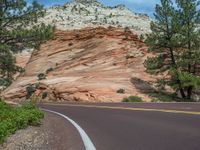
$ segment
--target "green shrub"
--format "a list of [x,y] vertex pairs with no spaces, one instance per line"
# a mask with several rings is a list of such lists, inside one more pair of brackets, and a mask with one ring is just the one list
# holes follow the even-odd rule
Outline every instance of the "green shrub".
[[42,99],[43,99],[47,98],[48,94],[48,92],[43,92],[42,95]]
[[122,102],[143,102],[141,98],[136,96],[130,96],[126,98],[124,98]]
[[[46,74],[47,74],[53,71],[54,70],[51,66],[51,68],[49,68],[46,70]],[[45,77],[46,79],[46,76]]]
[[11,84],[11,82],[8,78],[4,79],[6,78],[1,78],[0,76],[0,86],[7,87]]
[[123,94],[125,93],[125,90],[123,89],[120,89],[116,91],[118,92],[116,93]]
[[145,38],[143,34],[141,34],[139,38],[142,42]]
[[36,90],[36,87],[32,85],[30,85],[26,87],[26,91],[27,95],[26,93],[26,98],[29,99],[33,94]]
[[17,130],[26,128],[26,127],[30,125],[34,125],[35,126],[40,124],[42,118],[44,117],[43,114],[35,105],[31,104],[25,104],[19,107],[12,107],[1,101],[0,102],[0,144],[2,144],[6,139],[6,138],[12,134],[14,134]]
[[80,36],[78,33],[76,34],[75,35],[76,38],[80,38]]
[[67,45],[69,46],[73,46],[73,43],[71,42]]
[[151,102],[173,102],[181,100],[176,96],[178,95],[175,94],[169,94],[161,92],[153,92],[155,93],[150,93],[148,94],[151,99],[152,99]]
[[43,73],[39,73],[41,74],[38,74],[37,78],[38,76],[38,80],[42,80],[46,79],[46,75]]

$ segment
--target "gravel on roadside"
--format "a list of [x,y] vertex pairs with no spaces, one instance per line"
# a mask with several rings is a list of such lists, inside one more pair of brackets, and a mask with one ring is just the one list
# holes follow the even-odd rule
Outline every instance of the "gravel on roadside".
[[44,127],[44,121],[43,121],[41,126],[38,127],[30,126],[28,128],[21,130],[17,131],[14,135],[10,136],[4,144],[0,146],[0,150],[50,150],[50,148],[48,140],[48,138],[49,140],[47,131]]
[[0,150],[84,150],[84,146],[79,134],[72,124],[67,121],[61,117],[58,116],[54,114],[48,113],[45,112],[44,118],[42,121],[41,125],[37,127],[29,126],[28,128],[21,130],[17,131],[14,135],[11,135],[3,145],[0,145]]

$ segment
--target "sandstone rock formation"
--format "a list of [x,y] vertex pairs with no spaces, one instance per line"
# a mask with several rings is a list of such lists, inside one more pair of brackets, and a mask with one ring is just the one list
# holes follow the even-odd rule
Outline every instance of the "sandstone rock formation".
[[[116,28],[106,28],[100,27],[96,28],[87,28],[79,30],[67,31],[63,31],[59,30],[55,32],[55,38],[40,46],[39,50],[34,51],[31,58],[26,66],[26,70],[8,89],[4,91],[3,95],[5,99],[18,102],[26,98],[26,88],[31,85],[37,85],[35,89],[35,95],[40,96],[45,93],[46,94],[45,99],[55,101],[79,101],[102,102],[120,102],[125,97],[132,95],[139,96],[148,101],[148,98],[141,89],[148,91],[150,90],[148,83],[155,80],[153,77],[146,73],[144,68],[143,63],[147,56],[147,48],[144,43],[137,38],[138,37],[131,32],[125,32],[124,29]],[[38,74],[42,74],[40,73],[46,74],[46,79],[38,81]],[[116,93],[120,89],[124,89],[125,93]]]
[[104,6],[104,5],[100,3],[96,0],[74,0],[72,1],[67,3],[63,6],[55,6],[51,7],[46,10],[47,13],[45,17],[39,20],[42,23],[54,25],[55,25],[56,28],[62,30],[81,29],[87,27],[97,27],[101,26],[106,27],[110,26],[119,27],[124,27],[122,28],[128,27],[135,33],[140,35],[141,34],[145,34],[150,32],[150,24],[151,20],[147,15],[143,14],[135,13],[130,10],[124,5],[120,5],[113,7]]

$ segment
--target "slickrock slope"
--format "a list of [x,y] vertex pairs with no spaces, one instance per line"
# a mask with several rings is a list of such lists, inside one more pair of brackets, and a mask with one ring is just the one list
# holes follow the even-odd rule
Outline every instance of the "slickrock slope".
[[[54,39],[42,45],[40,50],[34,52],[26,68],[25,73],[20,76],[2,95],[8,100],[17,101],[25,99],[27,86],[33,84],[38,86],[35,92],[36,95],[48,94],[46,100],[59,101],[79,101],[102,102],[119,102],[125,97],[132,95],[139,96],[147,100],[149,99],[143,92],[151,90],[146,81],[151,82],[154,78],[145,73],[143,63],[147,56],[146,52],[147,48],[144,43],[139,40],[132,32],[124,32],[124,29],[114,28],[107,28],[100,27],[96,28],[87,28],[79,30],[69,31],[56,31]],[[47,76],[45,80],[38,81],[37,75],[41,73],[47,73]],[[120,89],[125,89],[125,94],[116,92]],[[141,91],[142,89],[146,91]]]
[[[31,57],[31,55],[33,51],[33,49],[27,49],[23,51],[19,53],[18,52],[15,56],[16,58],[16,62],[17,66],[21,67],[23,70],[25,68],[27,64]],[[14,78],[16,78],[20,75],[19,74],[20,73],[15,74]]]
[[101,26],[106,27],[110,26],[119,27],[124,27],[122,28],[128,27],[135,33],[140,35],[141,34],[149,33],[150,31],[150,22],[151,20],[147,15],[143,14],[135,13],[130,10],[123,5],[120,5],[113,7],[104,6],[104,5],[100,3],[96,0],[71,0],[73,1],[67,3],[63,6],[55,6],[51,7],[46,10],[47,14],[45,17],[40,20],[40,22],[47,24],[55,25],[57,29],[63,30],[80,29],[87,27],[97,27]]

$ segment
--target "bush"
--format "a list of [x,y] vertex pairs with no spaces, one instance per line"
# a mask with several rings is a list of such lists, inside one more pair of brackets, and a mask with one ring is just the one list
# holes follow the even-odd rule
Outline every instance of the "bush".
[[78,33],[76,34],[75,35],[76,38],[80,38],[80,36]]
[[4,87],[8,87],[11,83],[11,80],[7,78],[5,79],[6,78],[1,78],[0,76],[0,86]]
[[118,92],[116,93],[123,94],[125,93],[125,90],[123,89],[120,89],[116,91]]
[[37,78],[38,76],[38,80],[42,80],[46,79],[46,75],[43,73],[39,73],[41,74],[38,74]]
[[48,92],[43,92],[42,95],[42,99],[43,99],[47,98],[48,94]]
[[[46,70],[46,74],[47,74],[53,71],[54,70],[51,66],[51,68],[49,68]],[[45,77],[46,79],[46,76]]]
[[67,45],[69,46],[73,46],[73,43],[71,42]]
[[144,41],[145,38],[143,34],[141,34],[139,38],[141,41]]
[[155,93],[151,93],[147,94],[150,95],[148,96],[152,98],[151,102],[170,102],[181,101],[177,96],[176,94],[169,94],[161,92],[153,92]]
[[37,88],[32,85],[28,85],[30,86],[26,87],[26,91],[27,95],[26,93],[26,98],[29,99],[33,94],[36,90],[36,89]]
[[122,102],[143,102],[141,98],[136,96],[131,96],[127,98],[124,98]]
[[6,138],[12,134],[14,134],[17,130],[26,128],[26,127],[30,125],[35,126],[40,125],[41,121],[41,120],[44,116],[42,112],[34,105],[29,103],[27,104],[25,104],[19,107],[12,107],[1,101],[0,102],[0,144],[2,144],[6,139]]

